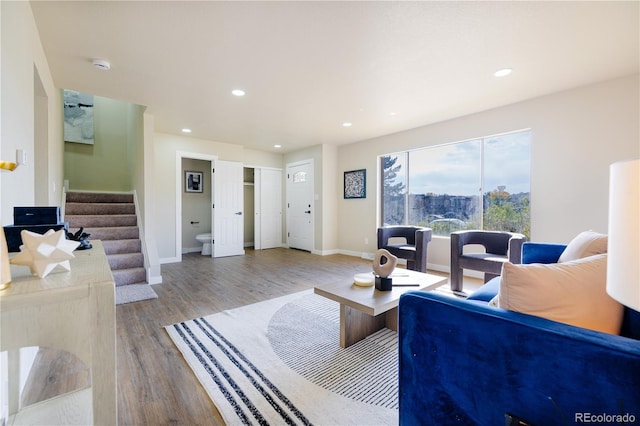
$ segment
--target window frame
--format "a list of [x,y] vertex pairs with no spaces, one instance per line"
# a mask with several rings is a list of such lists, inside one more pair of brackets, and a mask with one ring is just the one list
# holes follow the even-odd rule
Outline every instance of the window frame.
[[[530,213],[531,195],[531,152],[533,131],[530,127],[517,130],[467,139],[455,142],[450,142],[383,154],[378,156],[378,188],[377,195],[378,199],[377,220],[379,226],[384,226],[386,216],[385,207],[385,182],[386,178],[384,164],[384,159],[395,156],[399,158],[404,157],[403,163],[405,169],[401,181],[404,187],[401,194],[404,199],[404,210],[402,223],[392,223],[396,225],[404,225],[417,226],[409,222],[410,216],[409,211],[411,194],[409,191],[411,183],[411,152],[424,151],[454,145],[459,145],[475,141],[480,141],[479,166],[479,183],[480,187],[477,193],[470,196],[478,198],[478,205],[480,228],[474,226],[473,229],[485,229],[485,216],[487,212],[487,204],[486,200],[495,190],[485,188],[486,172],[487,167],[485,155],[488,149],[487,145],[491,140],[506,136],[527,133],[528,155],[526,160],[528,165],[527,184],[528,192],[514,192],[513,195],[526,194],[527,218],[525,228],[522,233],[530,234],[531,217]],[[451,230],[445,235],[434,233],[434,236],[449,238]],[[396,178],[393,183],[399,182]],[[500,190],[500,186],[496,189]]]

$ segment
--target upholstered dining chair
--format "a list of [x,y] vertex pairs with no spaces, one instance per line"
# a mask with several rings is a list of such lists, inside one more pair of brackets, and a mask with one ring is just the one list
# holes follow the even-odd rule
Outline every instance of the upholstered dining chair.
[[[506,262],[521,264],[521,256],[522,244],[527,240],[524,235],[516,233],[496,231],[467,230],[450,233],[451,253],[451,266],[450,283],[452,292],[463,292],[463,269],[469,269],[484,272],[484,283],[501,274],[502,265]],[[485,253],[464,253],[464,246],[473,244],[484,246]]]
[[[432,237],[432,231],[430,228],[411,226],[386,226],[378,228],[377,233],[377,243],[378,249],[386,249],[392,254],[400,259],[405,259],[407,262],[407,268],[413,270],[421,272],[426,272],[427,268],[427,246]],[[389,242],[392,238],[396,240]]]

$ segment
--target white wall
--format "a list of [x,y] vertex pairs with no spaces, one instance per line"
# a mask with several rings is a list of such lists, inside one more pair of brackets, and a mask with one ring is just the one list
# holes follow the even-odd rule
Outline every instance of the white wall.
[[[13,206],[45,205],[60,205],[63,179],[62,104],[61,91],[55,88],[39,37],[29,3],[2,1],[0,5],[0,121],[0,159],[7,161],[16,161],[16,149],[23,149],[27,153],[28,163],[20,166],[13,172],[0,171],[0,225],[13,224]],[[0,373],[0,421],[7,418],[9,408],[7,374],[15,366],[8,366],[6,356],[3,352]],[[38,348],[30,347],[20,351],[20,375],[26,377]],[[36,165],[43,165],[43,158],[47,169],[36,172]],[[39,197],[36,201],[36,188]]]
[[[420,128],[339,147],[338,152],[338,173],[359,168],[367,168],[367,198],[363,200],[338,200],[338,246],[345,252],[375,252],[376,246],[377,210],[377,157],[383,154],[451,142],[527,128],[532,128],[531,191],[531,240],[567,243],[579,232],[589,229],[607,233],[608,175],[609,164],[619,160],[640,157],[640,75],[627,77],[562,92]],[[434,238],[429,247],[429,265],[449,270],[449,238]],[[364,244],[365,237],[369,239],[369,245]]]
[[189,137],[166,134],[157,132],[153,136],[153,174],[154,196],[155,201],[153,223],[158,255],[161,263],[179,261],[182,253],[176,253],[176,198],[177,192],[183,189],[176,186],[176,175],[182,171],[176,169],[176,153],[181,152],[196,153],[213,156],[225,161],[237,161],[249,166],[282,168],[282,155],[245,149],[241,146]]
[[338,147],[326,144],[322,146],[322,154],[321,173],[315,178],[321,182],[322,216],[322,231],[321,249],[323,254],[329,254],[338,252],[338,224],[339,220],[338,211],[338,200],[340,196],[336,197],[335,194],[342,194],[342,180],[338,174],[337,168],[338,158]]
[[[35,205],[35,186],[46,189],[39,192],[39,201],[44,204],[60,205],[63,179],[62,162],[63,149],[62,134],[62,105],[61,92],[54,85],[39,37],[29,2],[6,2],[0,2],[1,12],[1,89],[0,95],[1,111],[0,159],[7,161],[15,161],[17,148],[25,150],[29,159],[28,164],[20,166],[13,172],[2,172],[0,178],[1,199],[0,214],[0,221],[4,225],[13,223],[13,207]],[[48,161],[48,171],[39,175],[36,183],[35,164],[44,156]],[[33,123],[36,112],[36,95],[38,99],[38,114],[47,122],[45,129]],[[35,151],[36,126],[39,134],[47,139],[45,146],[38,144],[38,152]]]

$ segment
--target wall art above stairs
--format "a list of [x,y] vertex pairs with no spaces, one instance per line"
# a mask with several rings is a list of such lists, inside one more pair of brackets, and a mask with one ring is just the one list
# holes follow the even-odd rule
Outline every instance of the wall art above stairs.
[[101,240],[113,275],[116,287],[116,303],[118,304],[158,297],[147,282],[147,277],[133,195],[129,193],[108,193],[66,192],[66,198],[64,220],[69,223],[69,231],[74,234],[81,226],[86,233],[90,234],[89,240]]

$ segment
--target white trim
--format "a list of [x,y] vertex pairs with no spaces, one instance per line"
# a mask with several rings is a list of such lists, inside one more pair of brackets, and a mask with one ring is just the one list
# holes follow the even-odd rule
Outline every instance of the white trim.
[[338,249],[335,249],[331,250],[314,250],[310,252],[313,254],[324,256],[338,254],[340,254],[340,251]]
[[202,251],[202,247],[198,247],[184,248],[183,246],[182,251],[181,249],[182,254],[191,253],[201,253]]
[[178,263],[182,261],[181,256],[179,257],[175,257],[161,258],[159,259],[159,263],[161,264]]
[[143,221],[140,215],[139,201],[138,200],[137,193],[134,189],[132,192],[134,202],[137,224],[139,231],[139,237],[141,241],[141,249],[143,256],[144,265],[147,283],[152,284],[159,284],[163,281],[159,265],[152,261],[148,249],[147,238],[143,224]]
[[243,167],[246,168],[261,169],[270,170],[283,171],[283,169],[282,168],[274,167],[256,166],[258,165],[243,164]]

